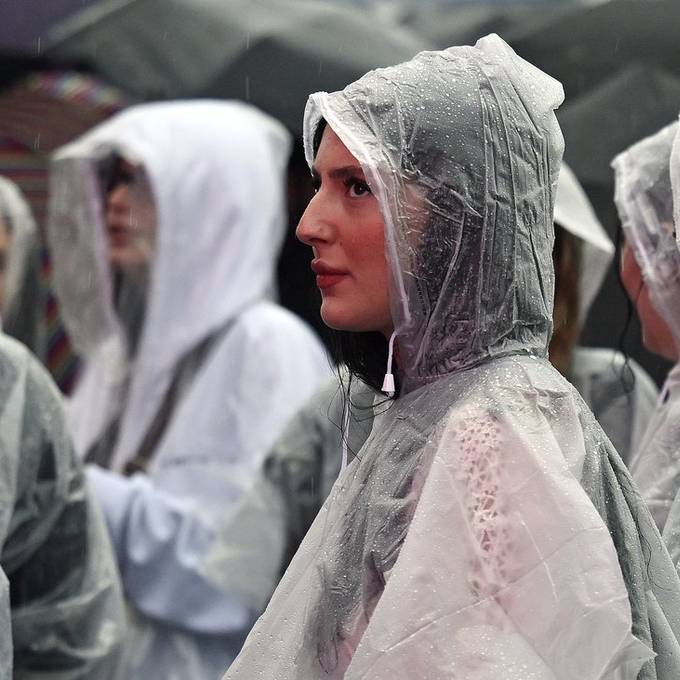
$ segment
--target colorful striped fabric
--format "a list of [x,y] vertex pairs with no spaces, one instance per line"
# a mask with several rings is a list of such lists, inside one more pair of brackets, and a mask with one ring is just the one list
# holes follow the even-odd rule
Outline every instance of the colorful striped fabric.
[[[32,74],[0,94],[0,173],[16,183],[28,200],[39,228],[44,233],[47,202],[47,166],[49,154],[56,149],[74,139],[124,107],[127,100],[121,92],[93,78],[79,73],[56,71]],[[46,347],[34,348],[45,362],[60,388],[67,393],[73,385],[77,371],[77,361],[71,350],[60,319],[57,302],[50,289],[50,267],[49,256],[44,247],[42,272],[45,298]]]

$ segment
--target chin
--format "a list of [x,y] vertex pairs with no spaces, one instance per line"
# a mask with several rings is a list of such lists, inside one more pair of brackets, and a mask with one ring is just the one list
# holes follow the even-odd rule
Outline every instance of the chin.
[[322,304],[321,311],[321,317],[325,325],[334,330],[357,333],[363,333],[378,332],[384,335],[388,338],[391,333],[392,325],[391,317],[385,320],[384,324],[377,323],[381,317],[377,314],[368,313],[364,315],[360,315],[356,313],[349,313],[349,310],[338,310]]
[[365,332],[374,330],[369,322],[358,315],[350,310],[344,309],[338,309],[338,306],[333,303],[329,304],[325,300],[321,307],[321,317],[325,325],[332,329],[340,331],[357,332]]
[[127,249],[112,249],[109,253],[109,263],[112,268],[120,270],[133,269],[145,265],[147,260],[136,251],[131,251]]

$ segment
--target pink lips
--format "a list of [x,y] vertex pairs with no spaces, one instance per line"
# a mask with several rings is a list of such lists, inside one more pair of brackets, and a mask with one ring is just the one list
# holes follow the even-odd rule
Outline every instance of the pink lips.
[[347,272],[335,269],[318,260],[314,260],[311,264],[312,271],[316,274],[316,284],[319,289],[324,290],[332,287],[341,281],[345,277],[347,276]]
[[109,226],[107,230],[108,235],[108,239],[111,245],[116,246],[123,246],[128,244],[130,238],[129,230],[123,227],[115,226]]

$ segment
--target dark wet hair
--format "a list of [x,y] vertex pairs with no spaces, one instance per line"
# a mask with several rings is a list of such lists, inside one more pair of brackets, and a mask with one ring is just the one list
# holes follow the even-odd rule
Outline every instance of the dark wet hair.
[[[634,373],[630,366],[630,355],[628,349],[628,343],[630,336],[630,330],[634,321],[635,315],[635,305],[628,295],[625,288],[620,267],[616,266],[615,268],[617,280],[623,293],[626,306],[626,316],[624,324],[619,336],[617,349],[624,356],[624,362],[621,368],[620,375],[620,379],[628,400],[632,399],[632,395],[635,385],[636,378]],[[617,226],[615,242],[616,248],[616,253],[620,254],[624,246],[625,236],[620,221]],[[641,280],[640,286],[636,294],[636,300],[642,292],[643,285]]]
[[118,153],[115,152],[108,155],[99,162],[97,168],[100,187],[104,197],[121,185],[130,185],[134,180],[134,174],[130,172],[126,165],[124,157]]
[[[355,376],[377,391],[381,390],[386,368],[388,351],[388,344],[384,336],[379,332],[353,332],[328,329],[327,334],[331,351],[334,361],[340,365],[344,364],[348,369],[351,375]],[[315,131],[313,139],[313,150],[316,157],[327,122],[322,118]]]
[[569,366],[563,362],[571,360],[571,356],[581,332],[579,283],[582,267],[582,241],[568,231],[556,221],[554,225],[555,238],[552,256],[555,274],[555,290],[553,312],[553,333],[550,340],[549,355],[554,366],[564,374],[568,374]]

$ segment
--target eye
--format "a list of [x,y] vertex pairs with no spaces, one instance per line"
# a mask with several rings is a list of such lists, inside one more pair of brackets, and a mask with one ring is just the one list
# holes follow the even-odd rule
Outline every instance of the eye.
[[363,181],[357,178],[349,178],[346,182],[346,186],[348,190],[348,195],[352,198],[359,198],[368,195],[372,193],[370,189],[367,184]]

